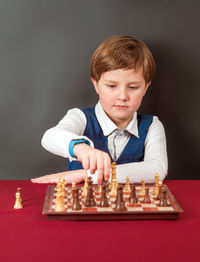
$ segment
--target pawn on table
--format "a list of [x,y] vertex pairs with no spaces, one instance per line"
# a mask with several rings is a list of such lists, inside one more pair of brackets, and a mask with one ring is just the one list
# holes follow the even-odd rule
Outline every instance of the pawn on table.
[[14,209],[21,209],[23,207],[22,204],[21,189],[22,188],[17,188],[16,196],[16,200],[14,205]]

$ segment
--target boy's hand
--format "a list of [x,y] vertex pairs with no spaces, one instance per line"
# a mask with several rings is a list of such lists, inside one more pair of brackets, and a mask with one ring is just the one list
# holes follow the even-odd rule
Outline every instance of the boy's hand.
[[77,158],[82,164],[83,168],[86,170],[90,169],[90,173],[93,174],[97,169],[98,173],[98,184],[102,184],[104,177],[107,182],[109,180],[110,174],[111,164],[111,160],[109,154],[100,150],[91,147],[85,143],[80,143],[82,144],[76,144],[73,149],[73,151]]
[[85,180],[86,175],[87,177],[87,172],[83,169],[78,170],[66,171],[53,174],[43,176],[36,178],[31,179],[32,182],[35,183],[57,183],[60,177],[64,178],[66,180],[67,184],[71,184],[72,182],[79,183]]

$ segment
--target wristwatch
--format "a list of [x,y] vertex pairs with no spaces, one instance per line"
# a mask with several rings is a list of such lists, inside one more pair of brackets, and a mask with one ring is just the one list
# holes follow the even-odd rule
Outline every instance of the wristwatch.
[[84,139],[74,139],[73,141],[72,139],[69,145],[69,152],[72,157],[76,158],[76,156],[74,154],[73,149],[74,145],[82,143],[86,143],[86,144],[90,145],[90,142],[88,140]]

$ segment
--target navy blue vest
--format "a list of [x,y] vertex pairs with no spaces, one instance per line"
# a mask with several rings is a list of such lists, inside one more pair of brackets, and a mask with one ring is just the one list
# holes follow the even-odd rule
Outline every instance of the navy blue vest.
[[[153,117],[152,115],[137,114],[138,128],[139,138],[131,134],[129,140],[120,156],[115,163],[119,164],[143,161],[144,157],[144,144],[149,127],[152,123]],[[95,108],[87,108],[82,110],[86,116],[87,122],[86,127],[83,135],[86,136],[93,141],[94,147],[108,153],[110,155],[107,144],[108,140],[106,136],[104,136],[102,129],[96,117],[95,112]],[[82,164],[78,161],[68,161],[68,170],[73,170],[82,169]],[[113,161],[112,157],[110,156],[112,161]]]

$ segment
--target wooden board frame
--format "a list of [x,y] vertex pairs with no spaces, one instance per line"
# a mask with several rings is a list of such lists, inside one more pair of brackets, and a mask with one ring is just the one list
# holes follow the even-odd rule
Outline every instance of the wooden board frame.
[[[172,211],[104,211],[98,212],[100,211],[82,212],[73,211],[67,212],[56,212],[53,210],[49,210],[49,206],[51,205],[53,190],[54,192],[55,185],[49,185],[47,188],[42,214],[47,216],[48,219],[53,220],[152,220],[156,219],[167,220],[173,220],[178,219],[179,214],[183,212],[183,209],[182,209],[169,189],[164,183],[163,186],[167,191],[167,195],[175,209]],[[146,186],[152,186],[152,184],[146,184]]]

